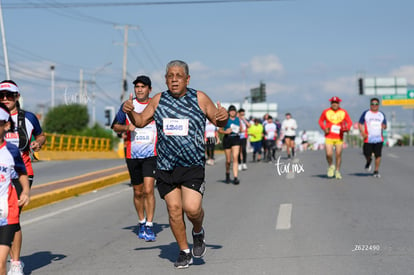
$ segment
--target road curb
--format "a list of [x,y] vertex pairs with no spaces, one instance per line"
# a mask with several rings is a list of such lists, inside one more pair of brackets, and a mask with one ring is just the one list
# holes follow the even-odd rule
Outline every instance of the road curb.
[[31,196],[29,204],[23,208],[23,211],[27,211],[33,209],[49,204],[53,203],[69,198],[85,193],[89,192],[106,187],[112,185],[118,184],[127,180],[129,180],[129,172],[121,172],[108,176],[102,177],[98,179],[85,182],[77,184],[67,187],[55,190],[41,194]]

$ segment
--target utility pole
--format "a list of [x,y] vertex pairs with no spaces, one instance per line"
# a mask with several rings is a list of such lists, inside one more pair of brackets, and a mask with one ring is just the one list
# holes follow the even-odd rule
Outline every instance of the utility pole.
[[96,85],[96,76],[99,72],[103,71],[106,67],[111,65],[112,63],[113,62],[108,62],[102,66],[94,71],[93,74],[92,85],[93,83],[92,98],[92,126],[94,126],[96,122],[96,110],[95,101],[96,97],[95,93]]
[[85,94],[85,88],[84,90],[85,83],[83,77],[83,69],[80,69],[80,77],[79,75],[80,79],[79,96],[79,104],[84,104]]
[[3,20],[2,9],[1,0],[0,1],[0,24],[2,40],[4,57],[5,69],[6,75],[6,79],[10,79],[10,73],[8,59],[6,42],[4,24]]
[[51,74],[51,108],[54,108],[55,100],[55,66],[53,65],[50,66]]
[[[121,103],[123,102],[127,91],[127,78],[126,80],[127,72],[127,56],[128,46],[134,44],[128,44],[128,30],[131,29],[137,30],[139,28],[138,27],[127,25],[126,24],[123,28],[124,28],[124,34],[123,51],[124,49],[123,56],[123,63],[122,82],[122,90],[120,98]],[[122,28],[121,26],[115,26],[116,30]]]

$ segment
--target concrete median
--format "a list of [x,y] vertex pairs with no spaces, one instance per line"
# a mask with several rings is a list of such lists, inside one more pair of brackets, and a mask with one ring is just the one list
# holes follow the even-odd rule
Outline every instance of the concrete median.
[[31,192],[31,199],[29,204],[22,209],[26,211],[76,196],[85,193],[89,192],[112,185],[121,183],[129,180],[129,174],[125,165],[116,167],[75,177],[60,181],[44,184],[37,186],[33,186]]

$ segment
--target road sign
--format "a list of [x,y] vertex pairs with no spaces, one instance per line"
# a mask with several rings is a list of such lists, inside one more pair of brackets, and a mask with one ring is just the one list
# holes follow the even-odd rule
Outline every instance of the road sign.
[[414,103],[414,90],[408,90],[406,94],[401,94],[383,95],[382,98],[382,105],[385,106],[393,106],[404,105],[402,106],[409,105],[413,105]]
[[395,77],[389,78],[379,78],[375,77],[373,78],[369,78],[359,79],[359,84],[360,94],[382,96],[380,95],[402,94],[402,95],[406,94],[407,88],[407,80],[404,78]]
[[414,105],[414,99],[383,99],[382,101],[382,105],[385,106],[397,106]]

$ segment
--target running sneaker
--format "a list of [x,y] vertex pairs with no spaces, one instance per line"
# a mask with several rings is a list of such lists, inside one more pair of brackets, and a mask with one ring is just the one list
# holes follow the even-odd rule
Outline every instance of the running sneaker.
[[193,246],[192,253],[193,257],[198,258],[200,258],[204,256],[206,252],[205,237],[205,233],[203,228],[201,234],[195,234],[193,230],[192,232],[193,240]]
[[193,259],[192,258],[191,253],[187,253],[183,251],[180,251],[177,261],[174,264],[175,267],[179,269],[187,268],[193,263]]
[[248,164],[244,163],[242,165],[242,170],[247,170],[248,168],[247,169],[247,165]]
[[156,240],[155,233],[154,234],[152,226],[145,226],[144,240],[147,242],[151,242]]
[[370,172],[372,168],[371,164],[371,160],[367,161],[365,166],[365,170],[369,172],[369,170]]
[[378,171],[374,171],[373,174],[374,177],[378,178],[382,177],[381,176]]
[[225,181],[227,184],[230,183],[230,174],[226,174],[226,180]]
[[335,172],[335,178],[338,179],[342,179],[341,173],[337,170]]
[[140,239],[144,239],[145,237],[145,223],[139,223],[138,226],[138,238]]
[[335,172],[335,167],[336,166],[333,165],[329,166],[329,167],[327,171],[327,177],[333,177]]
[[241,171],[242,169],[242,164],[239,164],[238,166],[238,170]]
[[240,182],[238,178],[234,178],[233,184],[238,185]]
[[23,269],[24,267],[24,263],[21,261],[12,261],[11,259],[10,264],[10,269],[7,274],[8,275],[24,275]]

